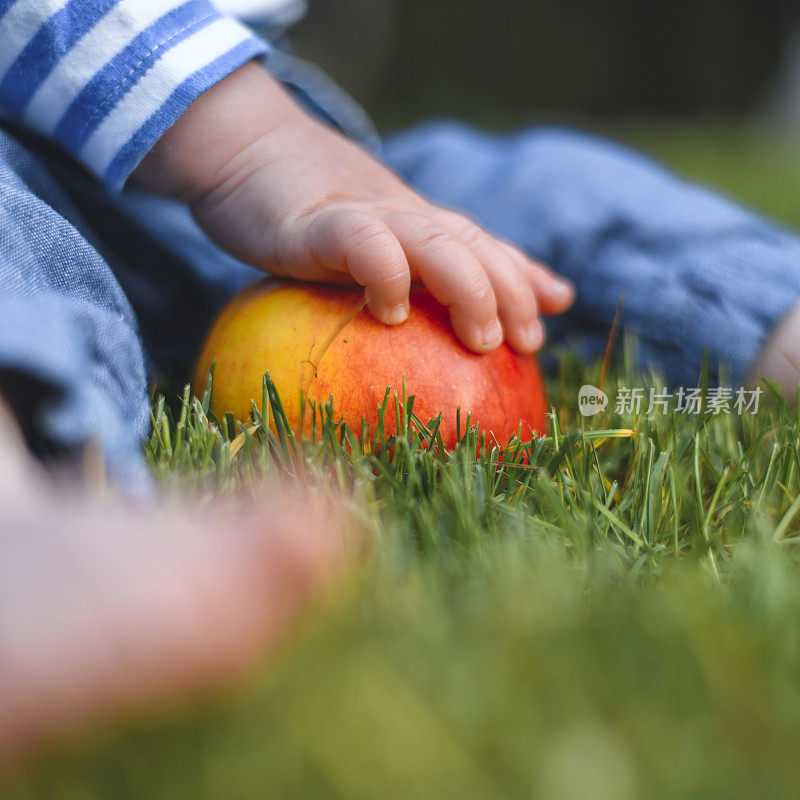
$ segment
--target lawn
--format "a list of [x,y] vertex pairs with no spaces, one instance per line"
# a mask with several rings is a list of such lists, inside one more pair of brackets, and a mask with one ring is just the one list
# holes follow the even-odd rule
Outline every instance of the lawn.
[[[552,798],[556,800],[625,800],[629,798],[795,798],[800,786],[800,461],[798,412],[767,389],[757,414],[616,414],[613,399],[621,386],[660,386],[657,376],[638,374],[632,365],[635,343],[624,342],[604,383],[613,400],[607,412],[583,421],[576,411],[577,388],[600,380],[600,364],[584,365],[567,353],[549,384],[554,413],[547,437],[477,457],[474,431],[451,453],[431,443],[426,422],[402,413],[403,436],[366,443],[336,426],[334,417],[318,421],[315,441],[297,441],[256,417],[256,436],[209,420],[201,400],[172,398],[154,403],[154,428],[146,453],[159,481],[184,483],[203,500],[264,478],[290,482],[300,471],[323,491],[342,490],[372,546],[363,563],[307,621],[280,657],[242,688],[195,706],[109,729],[6,779],[0,794],[10,798],[192,798],[365,798]],[[800,150],[743,132],[630,130],[627,138],[640,142],[680,168],[790,222],[800,223]]]

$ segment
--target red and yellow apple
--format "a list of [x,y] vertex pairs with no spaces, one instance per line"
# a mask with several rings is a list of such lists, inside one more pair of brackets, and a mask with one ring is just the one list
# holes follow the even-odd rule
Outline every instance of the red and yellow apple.
[[[456,441],[456,410],[461,409],[462,431],[468,415],[503,446],[522,427],[523,438],[545,431],[546,398],[541,374],[534,356],[518,354],[505,344],[485,356],[468,351],[454,336],[446,309],[422,288],[412,290],[408,321],[393,327],[378,322],[364,306],[363,290],[267,280],[255,285],[232,300],[213,325],[198,360],[194,383],[195,393],[202,393],[214,362],[213,412],[232,412],[237,419],[248,420],[252,399],[261,405],[263,373],[269,372],[281,397],[290,424],[297,433],[300,428],[302,403],[315,400],[319,408],[333,395],[335,413],[358,431],[362,418],[374,429],[387,385],[402,398],[404,382],[407,395],[415,395],[413,414],[425,423],[442,412],[440,431],[446,446]],[[394,433],[395,416],[393,399],[384,420],[387,433]]]

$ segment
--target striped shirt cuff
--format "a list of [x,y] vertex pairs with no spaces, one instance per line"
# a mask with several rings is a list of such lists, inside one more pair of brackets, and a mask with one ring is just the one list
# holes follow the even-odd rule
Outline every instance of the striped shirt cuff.
[[14,118],[61,144],[113,190],[119,190],[144,155],[199,95],[252,58],[267,52],[269,46],[236,20],[220,14],[208,0],[40,0],[0,0],[0,101]]

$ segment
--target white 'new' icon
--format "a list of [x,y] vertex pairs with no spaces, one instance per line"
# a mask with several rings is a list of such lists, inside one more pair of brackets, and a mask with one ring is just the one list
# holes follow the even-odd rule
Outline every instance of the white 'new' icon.
[[604,410],[608,403],[608,397],[601,389],[588,384],[581,387],[578,394],[578,406],[580,413],[584,416],[592,416]]

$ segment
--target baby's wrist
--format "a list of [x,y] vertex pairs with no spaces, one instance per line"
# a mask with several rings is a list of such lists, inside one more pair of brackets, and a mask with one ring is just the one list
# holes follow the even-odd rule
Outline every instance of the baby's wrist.
[[190,204],[212,193],[236,167],[231,167],[240,155],[259,143],[268,141],[270,135],[289,125],[300,124],[307,120],[306,115],[281,86],[264,68],[254,63],[248,63],[200,96],[187,111],[162,137],[139,164],[131,177],[133,183],[156,193],[178,198]]

